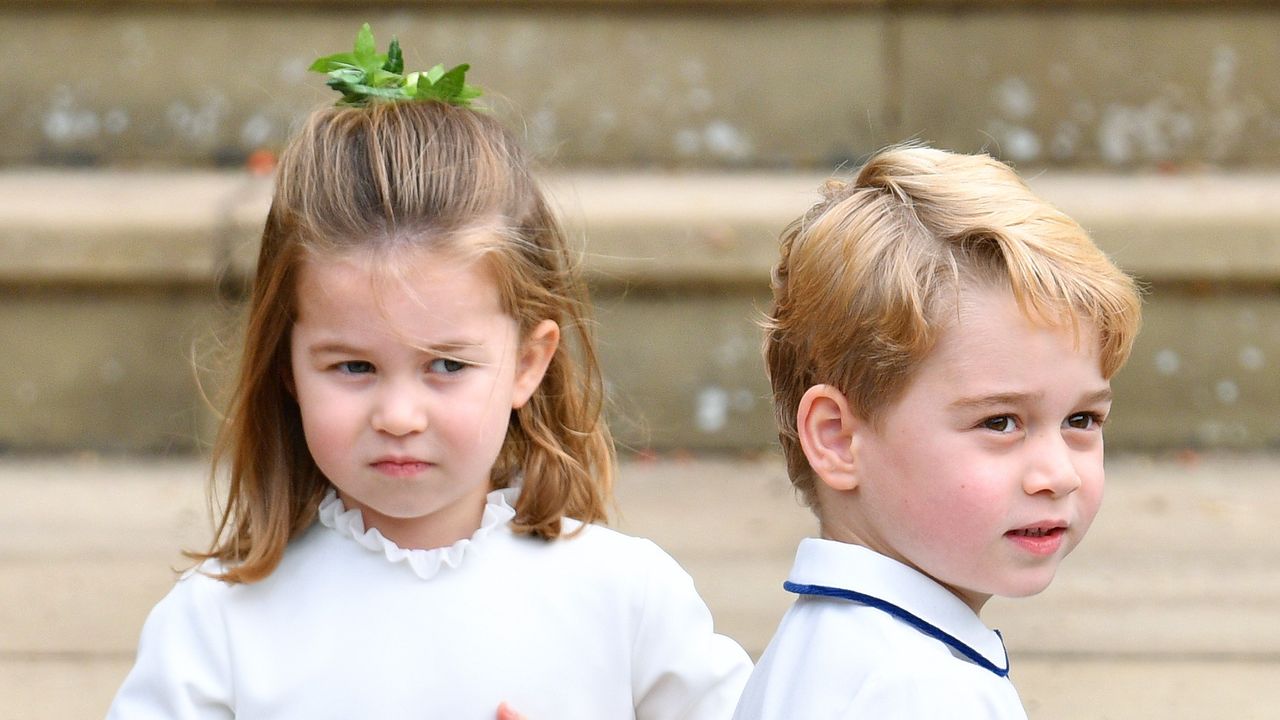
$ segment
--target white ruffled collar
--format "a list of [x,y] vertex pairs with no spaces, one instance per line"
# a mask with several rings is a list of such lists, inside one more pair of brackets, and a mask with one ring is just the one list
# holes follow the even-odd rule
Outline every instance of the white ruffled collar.
[[405,563],[420,579],[429,580],[443,569],[458,567],[473,544],[481,541],[494,530],[504,527],[515,515],[514,503],[519,494],[519,488],[500,489],[488,493],[480,525],[470,538],[464,538],[449,546],[431,549],[408,549],[398,546],[375,528],[365,529],[362,514],[358,509],[347,509],[332,487],[319,504],[318,517],[321,524],[353,540],[366,549],[382,553],[391,563]]

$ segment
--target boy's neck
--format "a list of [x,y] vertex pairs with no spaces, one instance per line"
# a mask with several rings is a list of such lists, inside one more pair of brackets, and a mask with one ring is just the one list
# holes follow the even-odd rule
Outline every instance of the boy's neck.
[[973,595],[961,592],[934,577],[882,544],[877,542],[875,538],[869,537],[850,521],[848,516],[833,512],[831,517],[826,517],[820,508],[817,513],[819,521],[819,536],[825,540],[860,546],[916,570],[940,585],[956,596],[973,610],[974,614],[979,615],[990,595]]
[[857,530],[836,519],[833,523],[819,516],[819,535],[823,539],[844,543],[870,547],[868,543],[863,540]]
[[858,521],[858,516],[861,511],[848,493],[841,493],[823,487],[818,489],[818,501],[813,508],[819,524],[819,533],[821,538],[838,542],[863,546],[875,550],[875,545],[865,537],[865,532]]

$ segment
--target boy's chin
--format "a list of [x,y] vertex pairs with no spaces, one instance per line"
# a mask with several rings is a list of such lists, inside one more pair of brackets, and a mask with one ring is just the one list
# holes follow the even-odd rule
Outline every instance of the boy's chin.
[[1002,597],[1013,598],[1011,599],[1032,597],[1041,593],[1048,589],[1051,584],[1054,577],[1054,573],[1049,573],[1046,578],[1029,579],[1025,582],[1016,583],[995,594]]

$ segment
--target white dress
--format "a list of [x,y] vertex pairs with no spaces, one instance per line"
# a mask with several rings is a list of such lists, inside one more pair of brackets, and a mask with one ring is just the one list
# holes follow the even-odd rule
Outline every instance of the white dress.
[[861,546],[808,537],[801,542],[786,588],[800,595],[782,621],[748,683],[734,717],[738,720],[824,720],[873,718],[887,720],[1026,720],[1025,711],[1008,677],[1009,665],[1002,638],[954,594],[921,572]]
[[[332,491],[320,505],[319,521],[291,543],[278,569],[260,583],[229,585],[197,572],[188,573],[152,611],[142,631],[136,663],[108,711],[109,720],[225,718],[319,719],[328,718],[491,720],[502,700],[534,720],[633,718],[709,720],[729,718],[752,665],[738,644],[713,632],[711,617],[687,574],[655,544],[592,525],[576,536],[550,542],[513,534],[508,527],[518,489],[490,492],[479,530],[469,539],[435,550],[402,549],[363,524],[359,510],[346,510]],[[580,524],[566,519],[566,533]]]

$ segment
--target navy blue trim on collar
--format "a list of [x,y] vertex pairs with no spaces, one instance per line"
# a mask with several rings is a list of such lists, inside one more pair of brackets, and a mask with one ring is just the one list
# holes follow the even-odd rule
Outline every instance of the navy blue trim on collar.
[[1000,640],[1005,653],[1005,667],[1001,668],[985,658],[982,654],[947,632],[902,608],[875,597],[846,589],[817,585],[798,584],[786,580],[783,585],[785,590],[798,594],[840,598],[850,600],[882,611],[908,624],[947,645],[976,664],[1003,678],[1009,675],[1009,663],[1008,654],[999,631],[995,631]]

